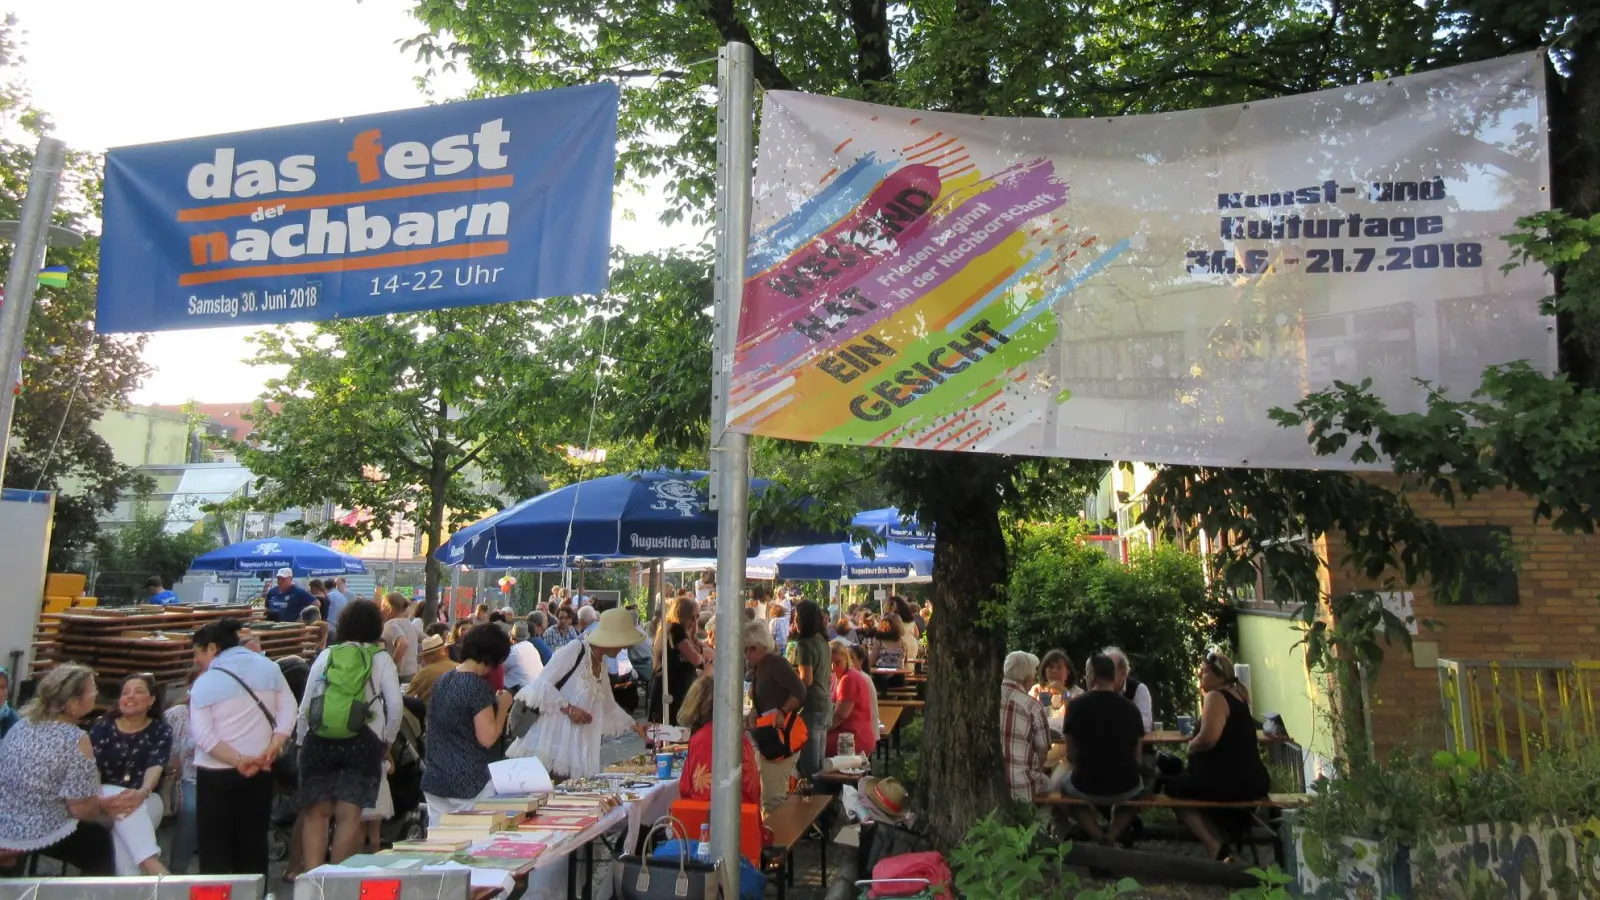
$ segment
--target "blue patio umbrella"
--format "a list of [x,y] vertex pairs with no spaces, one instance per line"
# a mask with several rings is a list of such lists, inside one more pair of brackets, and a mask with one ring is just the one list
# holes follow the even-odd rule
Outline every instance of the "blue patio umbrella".
[[[699,483],[708,476],[704,471],[654,470],[644,472],[607,476],[573,484],[521,502],[456,532],[436,555],[442,562],[480,566],[521,567],[521,561],[544,557],[641,557],[677,557],[714,558],[717,551],[717,515],[706,508],[706,495]],[[753,534],[748,553],[754,554],[759,548]]]
[[903,516],[898,508],[889,507],[862,511],[851,520],[851,526],[869,529],[876,536],[920,550],[933,551],[935,544],[935,535],[921,529],[915,516]]
[[290,538],[265,538],[234,543],[197,557],[190,564],[190,571],[247,574],[265,574],[284,568],[291,568],[297,577],[364,573],[368,570],[360,559],[319,544]]
[[868,560],[853,543],[843,542],[799,547],[777,558],[776,575],[778,579],[880,582],[925,580],[932,574],[933,554],[892,542],[876,548],[874,558]]

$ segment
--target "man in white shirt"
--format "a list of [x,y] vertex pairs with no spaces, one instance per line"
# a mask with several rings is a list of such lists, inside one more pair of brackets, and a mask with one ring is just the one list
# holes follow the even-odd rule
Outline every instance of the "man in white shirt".
[[1139,710],[1147,733],[1153,730],[1153,702],[1148,687],[1136,679],[1131,678],[1131,665],[1125,653],[1119,647],[1111,646],[1105,648],[1101,653],[1112,658],[1116,668],[1115,691],[1134,703]]
[[510,654],[503,667],[504,682],[506,689],[514,693],[522,687],[532,684],[535,678],[541,673],[544,666],[541,656],[535,646],[530,640],[530,631],[526,621],[518,620],[511,627],[510,637],[512,642]]
[[336,628],[338,618],[348,601],[347,583],[344,575],[327,582],[327,619],[330,629]]

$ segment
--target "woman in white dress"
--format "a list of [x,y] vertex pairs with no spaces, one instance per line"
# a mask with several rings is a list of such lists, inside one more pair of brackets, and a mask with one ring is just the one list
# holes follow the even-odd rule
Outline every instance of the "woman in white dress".
[[601,772],[601,740],[633,730],[648,740],[647,725],[637,722],[615,702],[605,663],[607,659],[646,639],[626,609],[616,608],[604,612],[591,633],[558,649],[536,679],[517,694],[517,701],[540,714],[536,723],[508,749],[508,757],[536,756],[554,777],[591,777]]

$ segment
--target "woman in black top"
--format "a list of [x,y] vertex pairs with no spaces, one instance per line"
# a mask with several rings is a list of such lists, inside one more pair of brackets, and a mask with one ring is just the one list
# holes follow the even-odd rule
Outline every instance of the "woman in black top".
[[513,700],[511,693],[493,690],[488,684],[488,674],[506,661],[510,652],[510,640],[498,625],[483,624],[472,628],[459,643],[463,660],[452,670],[440,675],[435,682],[427,713],[428,727],[425,734],[425,756],[427,760],[421,785],[427,803],[430,827],[437,827],[445,814],[469,809],[492,783],[489,769],[490,749],[499,744]]
[[[1198,731],[1189,743],[1187,770],[1167,782],[1167,793],[1174,797],[1217,802],[1249,801],[1264,798],[1270,791],[1270,777],[1260,756],[1256,734],[1257,727],[1250,710],[1248,689],[1233,675],[1233,663],[1221,653],[1214,652],[1207,655],[1200,668],[1199,681],[1204,697]],[[1222,858],[1226,848],[1206,815],[1198,809],[1177,809],[1178,818],[1203,842],[1212,858]]]
[[653,672],[658,673],[652,683],[649,709],[651,721],[661,721],[663,685],[662,676],[666,680],[665,691],[672,697],[667,709],[666,724],[675,724],[689,688],[698,676],[701,667],[708,662],[708,656],[697,638],[699,615],[698,604],[691,596],[681,595],[669,604],[667,615],[654,641]]

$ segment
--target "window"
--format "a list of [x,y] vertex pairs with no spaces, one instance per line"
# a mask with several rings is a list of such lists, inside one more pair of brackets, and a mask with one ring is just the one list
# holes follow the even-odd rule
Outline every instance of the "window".
[[[1236,590],[1235,603],[1240,608],[1273,612],[1294,613],[1301,607],[1306,600],[1292,593],[1285,594],[1284,589],[1275,583],[1267,555],[1258,555],[1254,561],[1256,575],[1254,585],[1244,585]],[[1269,546],[1315,552],[1314,546],[1308,534],[1302,533],[1266,542]]]
[[1469,557],[1466,574],[1460,596],[1452,601],[1443,597],[1437,599],[1441,604],[1502,606],[1519,604],[1519,584],[1514,562],[1510,555],[1511,528],[1504,526],[1444,526],[1442,530],[1467,551]]

